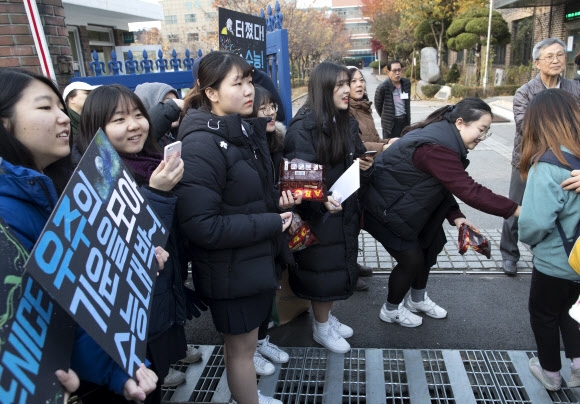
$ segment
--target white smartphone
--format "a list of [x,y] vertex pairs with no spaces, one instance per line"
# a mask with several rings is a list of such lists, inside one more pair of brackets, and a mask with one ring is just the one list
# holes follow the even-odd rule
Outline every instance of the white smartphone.
[[172,165],[171,170],[173,170],[178,166],[180,159],[181,155],[182,143],[181,141],[177,141],[175,142],[165,146],[164,151],[164,161],[167,162],[174,154],[178,155],[174,162],[173,167]]

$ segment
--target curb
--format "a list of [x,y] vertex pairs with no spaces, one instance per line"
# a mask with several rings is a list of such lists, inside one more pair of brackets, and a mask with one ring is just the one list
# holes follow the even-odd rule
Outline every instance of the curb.
[[308,95],[308,93],[305,93],[291,100],[292,104],[293,103],[300,100]]

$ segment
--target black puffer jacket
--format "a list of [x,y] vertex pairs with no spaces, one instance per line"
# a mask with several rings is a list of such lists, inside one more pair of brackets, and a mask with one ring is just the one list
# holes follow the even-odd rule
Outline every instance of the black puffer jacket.
[[[342,212],[331,214],[327,212],[322,203],[304,201],[295,208],[304,220],[308,220],[314,233],[319,238],[319,243],[294,254],[298,267],[291,267],[290,276],[290,284],[295,294],[303,298],[318,301],[331,301],[345,299],[352,295],[358,276],[356,264],[358,251],[358,235],[360,230],[358,202],[355,194],[342,202]],[[293,119],[285,136],[285,158],[290,159],[297,158],[318,164],[315,145],[319,136],[312,111],[302,108]],[[329,189],[353,162],[354,158],[362,155],[366,150],[358,134],[358,123],[351,117],[351,140],[348,152],[344,157],[344,161],[335,166],[325,166],[326,185]]]
[[413,156],[417,148],[424,144],[438,144],[456,152],[464,167],[468,165],[467,150],[455,125],[445,120],[412,131],[408,133],[376,158],[371,182],[362,194],[362,198],[365,209],[382,222],[396,235],[405,240],[418,240],[427,224],[433,225],[432,219],[435,212],[441,209],[441,204],[445,206],[436,226],[440,227],[446,214],[454,205],[450,192],[434,177],[416,168],[413,163]]
[[[375,103],[375,108],[381,119],[381,123],[383,138],[390,138],[395,118],[395,107],[393,99],[393,91],[395,91],[395,87],[390,78],[386,78],[377,88],[374,99]],[[410,101],[410,97],[411,83],[409,79],[401,78],[401,90],[410,96],[404,100],[405,109],[406,113],[403,127],[409,126],[411,118]]]
[[[185,164],[184,176],[174,191],[178,196],[177,213],[182,233],[186,235],[190,244],[193,279],[196,289],[202,296],[213,299],[231,299],[274,291],[278,286],[275,270],[275,260],[281,247],[282,221],[276,206],[272,165],[265,137],[265,127],[267,120],[263,118],[243,122],[239,115],[233,115],[220,117],[199,110],[189,109],[180,126],[178,139],[182,141],[182,158]],[[243,134],[242,125],[248,135]]]
[[175,207],[177,199],[174,195],[160,191],[154,191],[149,187],[141,186],[141,191],[153,208],[166,228],[170,230],[169,238],[164,248],[169,252],[169,257],[162,270],[157,277],[155,284],[148,334],[148,341],[154,340],[174,325],[185,326],[187,314],[183,280],[181,274],[181,255],[178,249],[178,228],[174,220]]

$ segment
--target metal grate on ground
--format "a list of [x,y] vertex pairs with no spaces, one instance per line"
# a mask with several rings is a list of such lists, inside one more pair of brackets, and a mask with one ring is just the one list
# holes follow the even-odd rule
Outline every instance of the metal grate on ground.
[[[557,392],[547,392],[528,370],[528,361],[536,353],[525,351],[436,350],[355,349],[346,354],[336,354],[322,348],[285,348],[291,357],[287,364],[275,364],[276,370],[272,376],[263,376],[258,379],[258,388],[265,395],[272,396],[287,404],[406,404],[410,403],[455,404],[524,404],[579,403],[580,388],[567,388],[566,381],[570,376],[570,371],[565,365],[562,370],[563,388]],[[163,403],[230,403],[231,397],[227,385],[222,346],[199,346],[203,358],[201,362],[189,365],[179,362],[174,365],[175,370],[186,371],[186,383],[176,388],[163,390]]]

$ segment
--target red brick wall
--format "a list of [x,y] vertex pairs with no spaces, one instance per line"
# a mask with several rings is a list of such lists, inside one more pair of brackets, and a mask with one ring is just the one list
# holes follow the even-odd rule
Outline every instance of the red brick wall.
[[[21,67],[39,74],[42,73],[24,5],[22,0],[0,0],[0,67]],[[61,0],[36,0],[37,4],[58,84],[61,89],[69,83],[72,76],[72,60],[67,29],[65,24],[64,9]]]

